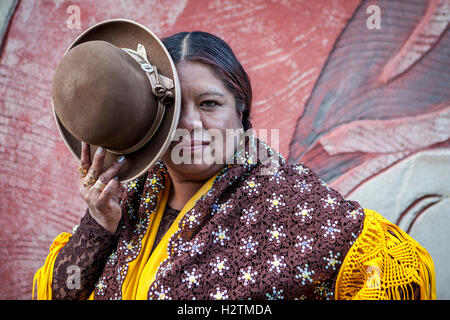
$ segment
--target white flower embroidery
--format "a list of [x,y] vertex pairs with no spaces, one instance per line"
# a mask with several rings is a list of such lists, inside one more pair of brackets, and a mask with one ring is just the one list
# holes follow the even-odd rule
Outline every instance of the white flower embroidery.
[[253,271],[253,267],[251,266],[249,266],[245,269],[240,269],[240,271],[241,275],[238,278],[239,281],[243,281],[243,285],[246,286],[250,283],[253,284],[256,282],[255,276],[256,277],[258,273],[257,271]]
[[268,293],[266,293],[266,296],[268,300],[279,300],[284,299],[283,291],[282,289],[278,290],[277,290],[275,286],[272,287],[272,292]]
[[243,211],[243,215],[239,218],[248,226],[257,222],[257,216],[259,212],[257,210],[256,211],[252,205],[248,210],[244,208]]
[[255,177],[252,177],[250,181],[246,181],[246,185],[243,188],[244,191],[246,191],[248,196],[251,196],[259,194],[259,190],[258,190],[261,185],[261,183],[256,182],[256,181]]
[[302,193],[306,192],[310,192],[311,190],[312,184],[306,182],[306,180],[296,180],[294,187],[295,188],[300,189],[298,190]]
[[338,199],[334,197],[330,197],[332,196],[328,194],[326,199],[322,198],[320,199],[325,202],[323,207],[326,209],[326,208],[331,207],[333,210],[336,209],[339,204],[337,200]]
[[246,156],[245,159],[246,157],[245,161],[244,166],[246,169],[256,164],[256,160],[254,159],[253,155],[251,155],[247,152],[245,152]]
[[229,232],[229,229],[227,228],[223,229],[222,226],[219,225],[218,227],[218,231],[212,231],[212,233],[215,237],[213,241],[215,243],[220,243],[221,247],[225,245],[225,241],[230,239],[228,235],[227,237],[227,232]]
[[192,288],[193,285],[197,286],[199,285],[199,281],[202,276],[202,274],[198,273],[196,268],[194,267],[190,272],[186,270],[185,269],[184,274],[187,276],[181,280],[183,283],[187,283],[188,288]]
[[189,253],[191,257],[195,255],[196,254],[201,254],[203,253],[202,248],[205,244],[200,242],[198,238],[197,238],[193,241],[186,241],[185,243],[181,237],[174,244],[173,248],[174,252],[175,253],[179,255],[183,252],[189,252]]
[[309,268],[308,264],[305,264],[304,268],[302,268],[299,266],[297,266],[297,271],[298,269],[299,273],[295,275],[295,278],[300,280],[302,284],[303,285],[304,285],[308,282],[312,283],[313,281],[313,275],[315,274],[314,270],[309,270]]
[[141,198],[141,202],[144,207],[147,208],[151,205],[155,205],[157,200],[157,194],[155,193],[146,192]]
[[154,190],[157,190],[159,188],[164,188],[164,187],[161,183],[160,179],[155,175],[152,175],[154,176],[150,179],[149,177],[147,180],[147,187],[151,187],[153,191]]
[[358,216],[362,216],[364,214],[359,211],[361,210],[355,209],[353,210],[347,210],[346,213],[346,218],[356,220]]
[[132,260],[134,255],[136,252],[136,250],[135,250],[137,246],[134,244],[133,240],[132,240],[128,242],[124,240],[123,239],[122,244],[119,248],[121,250],[123,250],[123,252],[127,258],[126,257],[127,261],[128,261]]
[[285,237],[287,235],[283,232],[284,228],[283,226],[277,226],[276,224],[272,224],[272,228],[266,230],[269,235],[269,241],[275,243],[279,244],[281,243],[281,239]]
[[189,228],[192,228],[197,225],[197,226],[200,225],[200,221],[199,218],[201,215],[201,213],[196,213],[194,208],[187,217],[187,221]]
[[243,244],[244,245],[240,246],[240,249],[245,251],[245,255],[248,256],[251,254],[255,254],[257,253],[257,249],[256,248],[259,244],[259,242],[255,241],[254,241],[252,236],[249,236],[247,239],[243,238],[242,237],[241,241]]
[[228,214],[228,211],[233,208],[233,205],[230,203],[232,199],[230,199],[226,202],[218,205],[217,212],[219,213],[226,214],[224,215]]
[[314,293],[315,293],[325,298],[325,300],[330,300],[333,296],[334,295],[333,291],[330,291],[330,286],[329,282],[324,282],[320,283],[319,281],[319,285],[315,288]]
[[326,231],[325,232],[323,236],[328,239],[335,240],[336,238],[336,233],[340,233],[340,229],[336,228],[337,224],[338,226],[338,221],[333,221],[335,222],[331,223],[331,220],[327,220],[327,225],[325,226],[321,226],[321,229]]
[[193,242],[189,242],[190,246],[190,255],[191,257],[195,255],[196,254],[202,254],[202,247],[206,244],[199,242],[199,238],[196,238]]
[[285,206],[285,203],[281,200],[283,200],[283,195],[281,194],[277,195],[274,193],[273,193],[271,198],[267,199],[266,198],[266,202],[269,202],[269,210],[271,211],[273,210],[278,213],[280,212],[280,208]]
[[216,274],[217,273],[221,276],[223,276],[225,271],[229,270],[229,266],[227,265],[228,259],[226,258],[221,258],[218,256],[216,256],[215,260],[211,261],[210,264],[213,268],[211,272],[212,274]]
[[329,257],[323,257],[323,261],[324,260],[328,262],[326,266],[324,267],[327,269],[332,268],[334,272],[336,269],[336,265],[338,265],[342,263],[338,258],[339,258],[340,254],[339,252],[335,254],[334,255],[332,251],[329,251]]
[[314,208],[310,208],[308,202],[303,203],[305,204],[297,204],[296,208],[299,209],[293,214],[297,217],[300,218],[301,222],[310,222],[312,219],[312,214],[311,214],[314,210]]
[[137,179],[132,180],[124,185],[125,188],[127,192],[133,191],[137,191],[139,184],[140,180],[139,178]]
[[171,290],[171,288],[169,287],[165,287],[164,285],[160,285],[155,289],[150,291],[149,294],[149,299],[153,301],[153,297],[151,296],[155,295],[157,296],[157,300],[172,300],[172,299],[168,294]]
[[300,189],[298,190],[302,193],[308,192],[311,192],[312,183],[307,183],[306,180],[296,180],[294,187],[295,188]]
[[278,273],[282,272],[281,271],[281,268],[284,268],[286,265],[287,264],[283,262],[284,260],[284,256],[282,256],[278,257],[275,253],[273,256],[273,260],[269,260],[266,262],[270,265],[269,270],[270,272],[275,271]]
[[210,297],[214,298],[216,300],[224,300],[229,298],[228,293],[226,289],[221,290],[221,288],[219,287],[217,287],[215,292],[211,292],[210,295]]
[[283,174],[284,173],[281,169],[280,171],[275,171],[269,179],[270,183],[271,182],[275,181],[278,185],[279,184],[283,181],[287,181],[286,180]]
[[94,286],[97,288],[97,292],[95,292],[99,295],[104,295],[105,293],[105,291],[104,291],[107,287],[106,283],[102,280],[104,280],[103,278]]
[[309,238],[308,236],[297,236],[296,239],[295,247],[300,250],[301,254],[306,254],[304,253],[312,251],[312,243],[314,242],[314,238],[313,237]]

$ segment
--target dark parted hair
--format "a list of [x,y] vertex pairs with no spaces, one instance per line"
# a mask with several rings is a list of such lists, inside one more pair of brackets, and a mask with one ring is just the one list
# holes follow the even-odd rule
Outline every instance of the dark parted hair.
[[161,40],[169,52],[175,64],[181,61],[194,61],[203,63],[211,67],[216,74],[223,82],[225,86],[234,96],[237,110],[242,116],[242,124],[245,131],[252,127],[250,120],[250,114],[252,99],[252,91],[249,77],[238,60],[230,47],[225,41],[214,35],[206,32],[196,31],[192,32],[180,32]]

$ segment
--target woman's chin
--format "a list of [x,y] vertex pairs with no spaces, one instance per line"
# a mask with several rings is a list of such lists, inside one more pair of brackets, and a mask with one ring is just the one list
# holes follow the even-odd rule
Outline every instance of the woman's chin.
[[207,180],[222,168],[225,164],[221,164],[213,163],[212,164],[206,163],[191,163],[189,164],[184,163],[180,164],[172,164],[174,170],[193,181],[200,181]]

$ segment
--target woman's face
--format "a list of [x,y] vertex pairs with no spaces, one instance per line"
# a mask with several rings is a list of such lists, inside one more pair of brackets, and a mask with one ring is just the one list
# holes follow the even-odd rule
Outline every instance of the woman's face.
[[236,107],[234,95],[228,90],[210,67],[202,63],[190,61],[181,61],[176,65],[181,87],[181,112],[177,131],[174,140],[163,158],[170,172],[185,181],[204,181],[211,177],[225,165],[227,159],[231,159],[236,148],[236,137],[241,127],[241,118]]

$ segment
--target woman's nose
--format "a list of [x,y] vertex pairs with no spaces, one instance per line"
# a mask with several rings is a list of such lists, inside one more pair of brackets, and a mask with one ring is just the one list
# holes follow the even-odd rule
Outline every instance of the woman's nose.
[[201,127],[202,123],[200,114],[193,104],[182,104],[181,109],[179,122],[178,127],[179,128],[185,129],[191,132],[195,129]]

